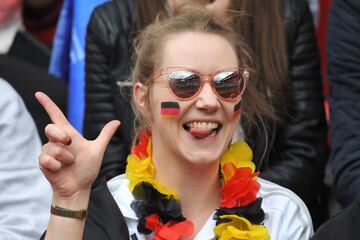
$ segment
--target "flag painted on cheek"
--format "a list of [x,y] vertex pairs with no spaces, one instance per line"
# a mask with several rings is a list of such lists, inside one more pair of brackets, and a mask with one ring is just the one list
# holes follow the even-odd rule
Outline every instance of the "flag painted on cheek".
[[178,102],[161,102],[161,117],[164,118],[176,118],[180,113],[180,106]]
[[241,110],[241,101],[235,105],[234,108],[233,118],[236,118],[240,116]]

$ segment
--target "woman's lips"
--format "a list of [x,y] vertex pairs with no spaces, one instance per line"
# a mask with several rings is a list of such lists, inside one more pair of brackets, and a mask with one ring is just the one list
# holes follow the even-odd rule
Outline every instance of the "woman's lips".
[[206,138],[210,136],[215,137],[221,128],[223,126],[217,122],[211,121],[207,122],[203,121],[193,121],[187,123],[183,125],[184,129],[193,137],[198,139],[202,139]]
[[210,135],[214,130],[212,129],[205,129],[193,128],[189,130],[190,135],[191,135],[197,138],[204,138]]

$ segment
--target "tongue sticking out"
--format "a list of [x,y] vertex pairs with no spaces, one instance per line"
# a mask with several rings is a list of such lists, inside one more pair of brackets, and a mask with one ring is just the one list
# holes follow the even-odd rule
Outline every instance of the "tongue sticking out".
[[191,128],[189,132],[192,136],[199,138],[204,138],[210,135],[213,131],[213,129],[203,129],[195,128]]

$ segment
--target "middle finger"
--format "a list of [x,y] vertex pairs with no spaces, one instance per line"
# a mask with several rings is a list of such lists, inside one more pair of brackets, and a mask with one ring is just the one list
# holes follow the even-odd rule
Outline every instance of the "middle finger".
[[68,165],[72,164],[75,160],[75,157],[65,146],[58,144],[50,142],[43,146],[43,152],[46,154],[51,156],[59,161],[63,164]]

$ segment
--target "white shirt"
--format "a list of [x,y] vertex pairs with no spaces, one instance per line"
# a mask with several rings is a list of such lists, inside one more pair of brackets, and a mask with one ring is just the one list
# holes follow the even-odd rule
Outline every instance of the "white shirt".
[[41,150],[41,142],[34,122],[26,108],[21,98],[7,82],[0,78],[0,173],[0,240],[38,240],[46,229],[50,215],[51,193],[52,193],[50,185],[41,172],[38,166],[38,156]]
[[[302,200],[289,190],[278,185],[259,178],[260,188],[258,195],[263,198],[262,207],[265,213],[264,225],[268,228],[272,240],[308,240],[313,234],[312,220],[306,207]],[[151,238],[151,235],[145,235],[138,233],[137,228],[138,219],[135,213],[130,206],[131,203],[134,199],[128,187],[129,182],[125,177],[125,175],[121,175],[111,179],[108,183],[108,187],[119,207],[124,217],[128,227],[130,235],[135,234],[139,240],[147,240]],[[213,229],[217,223],[213,219],[214,212],[208,219],[206,223],[194,238],[194,240],[205,240],[214,239]]]

